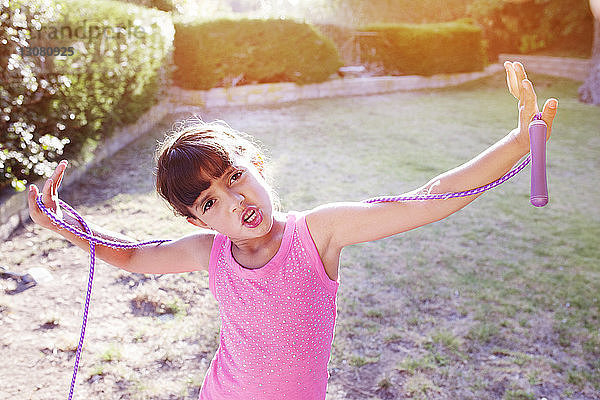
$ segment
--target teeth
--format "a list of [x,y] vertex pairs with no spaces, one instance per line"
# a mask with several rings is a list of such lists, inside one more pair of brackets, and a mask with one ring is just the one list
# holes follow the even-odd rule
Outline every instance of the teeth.
[[252,222],[256,217],[256,212],[254,211],[252,211],[250,215],[243,220],[246,222]]

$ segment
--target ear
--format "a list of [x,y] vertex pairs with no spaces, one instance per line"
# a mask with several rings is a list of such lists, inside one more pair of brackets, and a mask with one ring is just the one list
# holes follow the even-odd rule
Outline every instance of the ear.
[[195,226],[206,229],[211,229],[209,225],[206,224],[201,220],[197,218],[191,217],[187,216],[189,217],[186,217],[187,222],[188,222]]

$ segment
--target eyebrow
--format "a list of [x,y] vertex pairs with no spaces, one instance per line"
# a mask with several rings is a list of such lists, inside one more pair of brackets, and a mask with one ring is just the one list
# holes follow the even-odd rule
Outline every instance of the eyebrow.
[[[195,201],[194,204],[195,204],[194,209],[198,210],[198,206],[199,207],[211,196],[210,189],[211,184],[206,190],[202,191],[199,195],[200,199]],[[219,178],[216,179],[221,179],[222,177],[227,175],[237,168],[234,166],[229,166]],[[199,210],[202,211],[204,210]]]
[[210,190],[210,186],[209,189],[204,190],[206,191],[201,192],[199,196],[203,194],[201,193],[206,193],[205,195],[200,198],[200,200],[196,200],[194,208],[195,209],[198,211],[204,211],[202,210],[198,210],[198,208],[202,206],[202,205],[210,195],[209,190]]

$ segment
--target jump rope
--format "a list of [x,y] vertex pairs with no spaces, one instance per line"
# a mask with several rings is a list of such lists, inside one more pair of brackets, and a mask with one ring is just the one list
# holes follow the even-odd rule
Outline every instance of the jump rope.
[[[541,117],[541,113],[537,113],[528,128],[530,139],[530,154],[519,164],[502,177],[495,181],[483,186],[466,191],[437,194],[426,193],[407,196],[385,196],[372,198],[362,201],[366,203],[372,203],[447,199],[459,197],[465,197],[481,193],[491,189],[505,182],[522,170],[531,162],[531,172],[530,201],[533,206],[540,207],[545,206],[548,201],[548,195],[546,173],[546,138],[547,126]],[[90,265],[86,296],[84,306],[82,323],[68,399],[72,400],[84,340],[91,294],[95,263],[95,244],[122,249],[137,248],[152,244],[164,243],[171,240],[154,240],[128,244],[110,241],[94,236],[83,218],[72,207],[58,198],[58,201],[65,211],[77,219],[83,227],[84,231],[75,228],[58,219],[55,214],[43,205],[40,194],[36,200],[38,207],[57,225],[88,241],[90,246]]]

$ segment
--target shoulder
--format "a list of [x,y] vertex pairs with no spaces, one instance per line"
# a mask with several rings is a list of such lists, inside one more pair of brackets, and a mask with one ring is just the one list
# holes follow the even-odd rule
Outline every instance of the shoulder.
[[303,211],[300,215],[304,217],[306,224],[310,234],[315,242],[320,241],[328,237],[330,233],[329,230],[331,219],[331,215],[326,206],[322,206],[309,210]]
[[175,265],[184,270],[208,270],[213,245],[217,232],[206,230],[202,230],[182,237],[174,241],[166,243],[160,247],[165,247],[166,255],[173,258],[171,262]]
[[192,235],[195,239],[197,245],[202,252],[210,254],[214,242],[216,238],[219,234],[215,231],[206,230],[208,231],[196,233]]
[[341,251],[341,247],[337,246],[332,239],[333,237],[333,231],[332,227],[334,223],[335,217],[329,206],[321,206],[303,213],[305,219],[308,232],[313,241],[322,263],[329,278],[336,282],[338,278],[339,260]]
[[213,246],[218,236],[222,241],[225,237],[224,236],[215,231],[208,230],[201,233],[196,233],[196,241],[198,248],[200,256],[202,257],[204,262],[202,264],[208,267],[213,250]]
[[187,248],[192,249],[195,251],[210,252],[214,240],[218,233],[214,231],[206,230],[200,230],[202,231],[192,233],[182,237],[172,242],[177,247]]
[[322,241],[330,244],[335,235],[336,230],[340,224],[340,220],[351,217],[351,211],[352,206],[355,206],[355,203],[348,203],[340,202],[336,203],[325,204],[304,212],[304,213],[308,227],[316,242],[317,237]]

